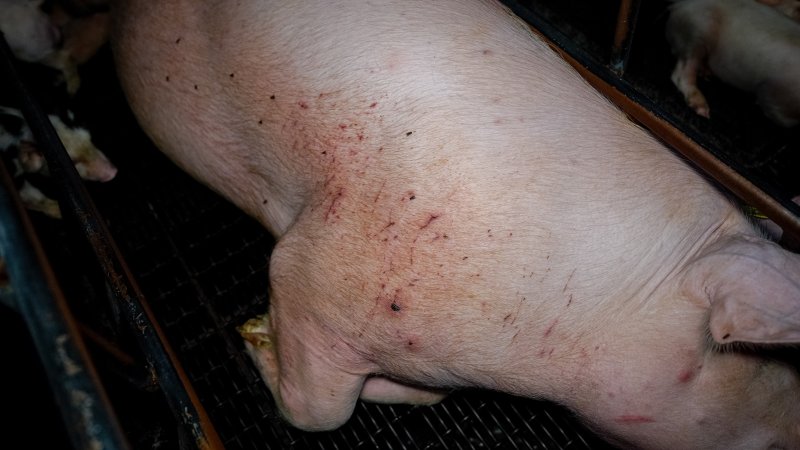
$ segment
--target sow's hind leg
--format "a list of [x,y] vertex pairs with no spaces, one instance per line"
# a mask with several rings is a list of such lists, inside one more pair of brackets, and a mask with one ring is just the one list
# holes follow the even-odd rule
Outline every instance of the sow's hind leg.
[[333,282],[340,264],[329,264],[324,248],[336,248],[310,238],[298,230],[304,226],[296,224],[294,229],[281,238],[270,259],[271,297],[269,314],[254,318],[239,328],[247,350],[273,395],[278,408],[287,420],[297,427],[306,430],[326,430],[338,427],[349,419],[359,397],[371,402],[429,404],[440,401],[444,394],[402,384],[379,375],[379,367],[365,351],[367,336],[354,340],[347,338],[356,335],[352,327],[359,316],[358,305],[348,301],[353,294],[350,290]]
[[351,415],[358,397],[365,401],[379,403],[402,403],[424,405],[436,404],[445,397],[446,393],[406,385],[381,376],[371,376],[367,378],[325,364],[324,359],[307,359],[303,356],[309,354],[308,349],[299,350],[295,341],[281,341],[290,353],[281,358],[276,345],[278,341],[271,331],[269,315],[265,314],[249,320],[238,330],[244,338],[247,351],[272,393],[278,408],[286,419],[299,428],[309,430],[328,430],[343,424]]
[[[278,340],[272,331],[269,314],[265,314],[249,320],[238,329],[245,340],[246,350],[273,394],[277,405],[284,417],[297,427],[308,430],[324,430],[338,427],[351,416],[357,397],[365,401],[377,403],[401,403],[421,405],[429,405],[437,403],[445,397],[447,393],[408,385],[377,375],[366,378],[362,375],[353,374],[325,363],[325,358],[307,359],[303,356],[310,354],[309,349],[300,349],[297,345],[303,345],[290,338],[286,340]],[[280,358],[277,344],[280,341],[289,353]]]
[[320,341],[313,336],[321,334],[321,330],[310,328],[306,322],[270,320],[282,314],[272,308],[271,315],[263,315],[250,320],[238,329],[244,338],[246,349],[269,388],[280,412],[293,426],[309,431],[318,431],[332,429],[342,425],[351,415],[363,384],[365,376],[339,367],[331,356],[334,350],[330,345],[320,345]]

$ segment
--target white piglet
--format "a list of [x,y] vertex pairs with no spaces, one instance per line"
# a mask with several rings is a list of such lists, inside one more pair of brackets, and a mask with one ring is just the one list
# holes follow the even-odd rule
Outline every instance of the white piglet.
[[0,0],[0,28],[13,53],[20,59],[27,62],[39,62],[49,57],[57,51],[60,40],[60,33],[58,29],[41,9],[42,0]]
[[763,238],[743,214],[699,174],[614,107],[496,0],[277,1],[128,0],[115,3],[112,45],[123,88],[140,123],[159,148],[184,169],[253,216],[278,238],[270,260],[269,313],[242,326],[245,344],[283,415],[295,426],[309,430],[334,429],[348,420],[359,397],[367,401],[429,403],[441,398],[441,389],[479,387],[560,402],[613,443],[637,448],[800,448],[800,376],[792,365],[760,354],[758,345],[800,344],[800,257]]
[[798,14],[798,2],[794,0],[676,0],[671,6],[666,28],[666,36],[678,60],[672,74],[672,81],[684,97],[687,104],[698,114],[710,118],[710,106],[696,83],[698,75],[708,70],[725,83],[755,95],[756,101],[767,117],[782,127],[792,127],[800,123],[800,26]]
[[[118,169],[101,150],[95,146],[88,129],[78,126],[68,126],[58,115],[48,115],[49,119],[81,178],[86,180],[104,182],[110,181],[116,176]],[[15,156],[12,160],[16,166],[16,176],[24,176],[24,174],[38,174],[49,175],[49,170],[44,157],[34,141],[33,135],[20,112],[16,109],[0,106],[0,151],[16,151]],[[57,219],[61,217],[57,202],[51,199],[26,180],[20,187],[20,194],[23,204],[30,209],[42,212]]]

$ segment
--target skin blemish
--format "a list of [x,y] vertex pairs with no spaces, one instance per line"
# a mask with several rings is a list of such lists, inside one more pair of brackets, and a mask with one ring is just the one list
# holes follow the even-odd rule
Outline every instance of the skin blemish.
[[346,130],[348,127],[348,125],[346,124],[339,124],[339,128],[342,130]]
[[266,205],[268,202],[267,198],[266,200],[265,198],[262,202],[262,204]]
[[421,226],[418,228],[421,230],[426,228],[434,221],[440,217],[438,214],[431,214],[427,221]]
[[690,381],[694,378],[695,374],[691,369],[689,369],[682,371],[678,376],[678,382],[681,383],[686,383]]
[[546,330],[543,335],[544,338],[548,337],[552,332],[554,328],[558,322],[558,320],[556,317],[548,327]]
[[235,74],[234,73],[230,73],[229,76],[230,78],[234,78]]
[[194,86],[194,90],[198,90],[198,86],[196,83]]
[[180,37],[176,39],[175,44],[179,44],[180,43],[182,38]]
[[462,256],[462,261],[465,260],[469,259],[467,258],[469,257],[465,256],[463,258]]
[[391,307],[392,311],[397,312],[401,310],[401,308],[397,303],[393,302],[392,302],[390,306],[390,309]]
[[307,103],[303,101],[299,101],[298,104],[298,106],[302,109],[308,109],[308,105]]
[[330,206],[326,212],[325,219],[326,223],[332,215],[338,219],[338,215],[336,215],[337,207],[343,195],[343,188],[340,188],[337,192],[332,200]]
[[562,291],[562,293],[566,291],[569,284],[577,269],[574,269],[568,278]]
[[263,124],[263,120],[260,119],[258,122],[259,125]]
[[275,100],[276,96],[275,98],[275,95],[271,95],[270,98],[271,100]]
[[170,77],[168,74],[165,78],[166,82],[169,82],[170,81]]
[[618,423],[623,424],[640,424],[651,423],[656,422],[654,418],[648,416],[638,415],[623,415],[615,417],[615,421]]
[[406,135],[407,137],[412,135],[413,133],[413,131],[409,131],[405,133],[407,134]]
[[482,52],[483,55],[491,55],[494,53],[490,50],[486,49],[485,48]]
[[377,102],[373,102],[369,107],[371,108],[375,108],[376,107],[378,103]]

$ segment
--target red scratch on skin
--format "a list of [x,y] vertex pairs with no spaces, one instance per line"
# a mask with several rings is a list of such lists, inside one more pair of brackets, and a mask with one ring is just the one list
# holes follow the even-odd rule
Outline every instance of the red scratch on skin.
[[556,317],[546,330],[543,335],[545,338],[549,336],[558,322],[558,320]]
[[377,102],[373,102],[369,107],[371,108],[375,108],[376,107],[378,103]]
[[388,181],[384,180],[379,190],[374,199],[373,203],[377,203],[380,197],[387,182]]
[[622,415],[615,418],[615,422],[622,424],[638,424],[651,423],[656,422],[654,418],[648,416],[636,415]]
[[343,195],[343,188],[340,188],[332,200],[330,205],[325,216],[325,220],[327,223],[331,215],[336,213],[336,207]]
[[438,214],[431,214],[431,215],[427,221],[424,225],[420,226],[420,230],[423,229],[427,228],[431,223],[440,217]]
[[562,293],[565,292],[569,284],[577,269],[574,269],[567,280],[564,287],[562,291]]
[[303,101],[299,101],[298,104],[299,107],[303,109],[308,109],[308,105],[307,103]]

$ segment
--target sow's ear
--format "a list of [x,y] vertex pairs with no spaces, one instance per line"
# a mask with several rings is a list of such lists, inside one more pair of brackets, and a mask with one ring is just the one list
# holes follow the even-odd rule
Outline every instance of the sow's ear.
[[721,241],[688,267],[683,292],[691,298],[706,303],[710,308],[709,326],[713,339],[720,344],[735,342],[768,343],[800,343],[800,255],[794,254],[767,240],[740,236]]

